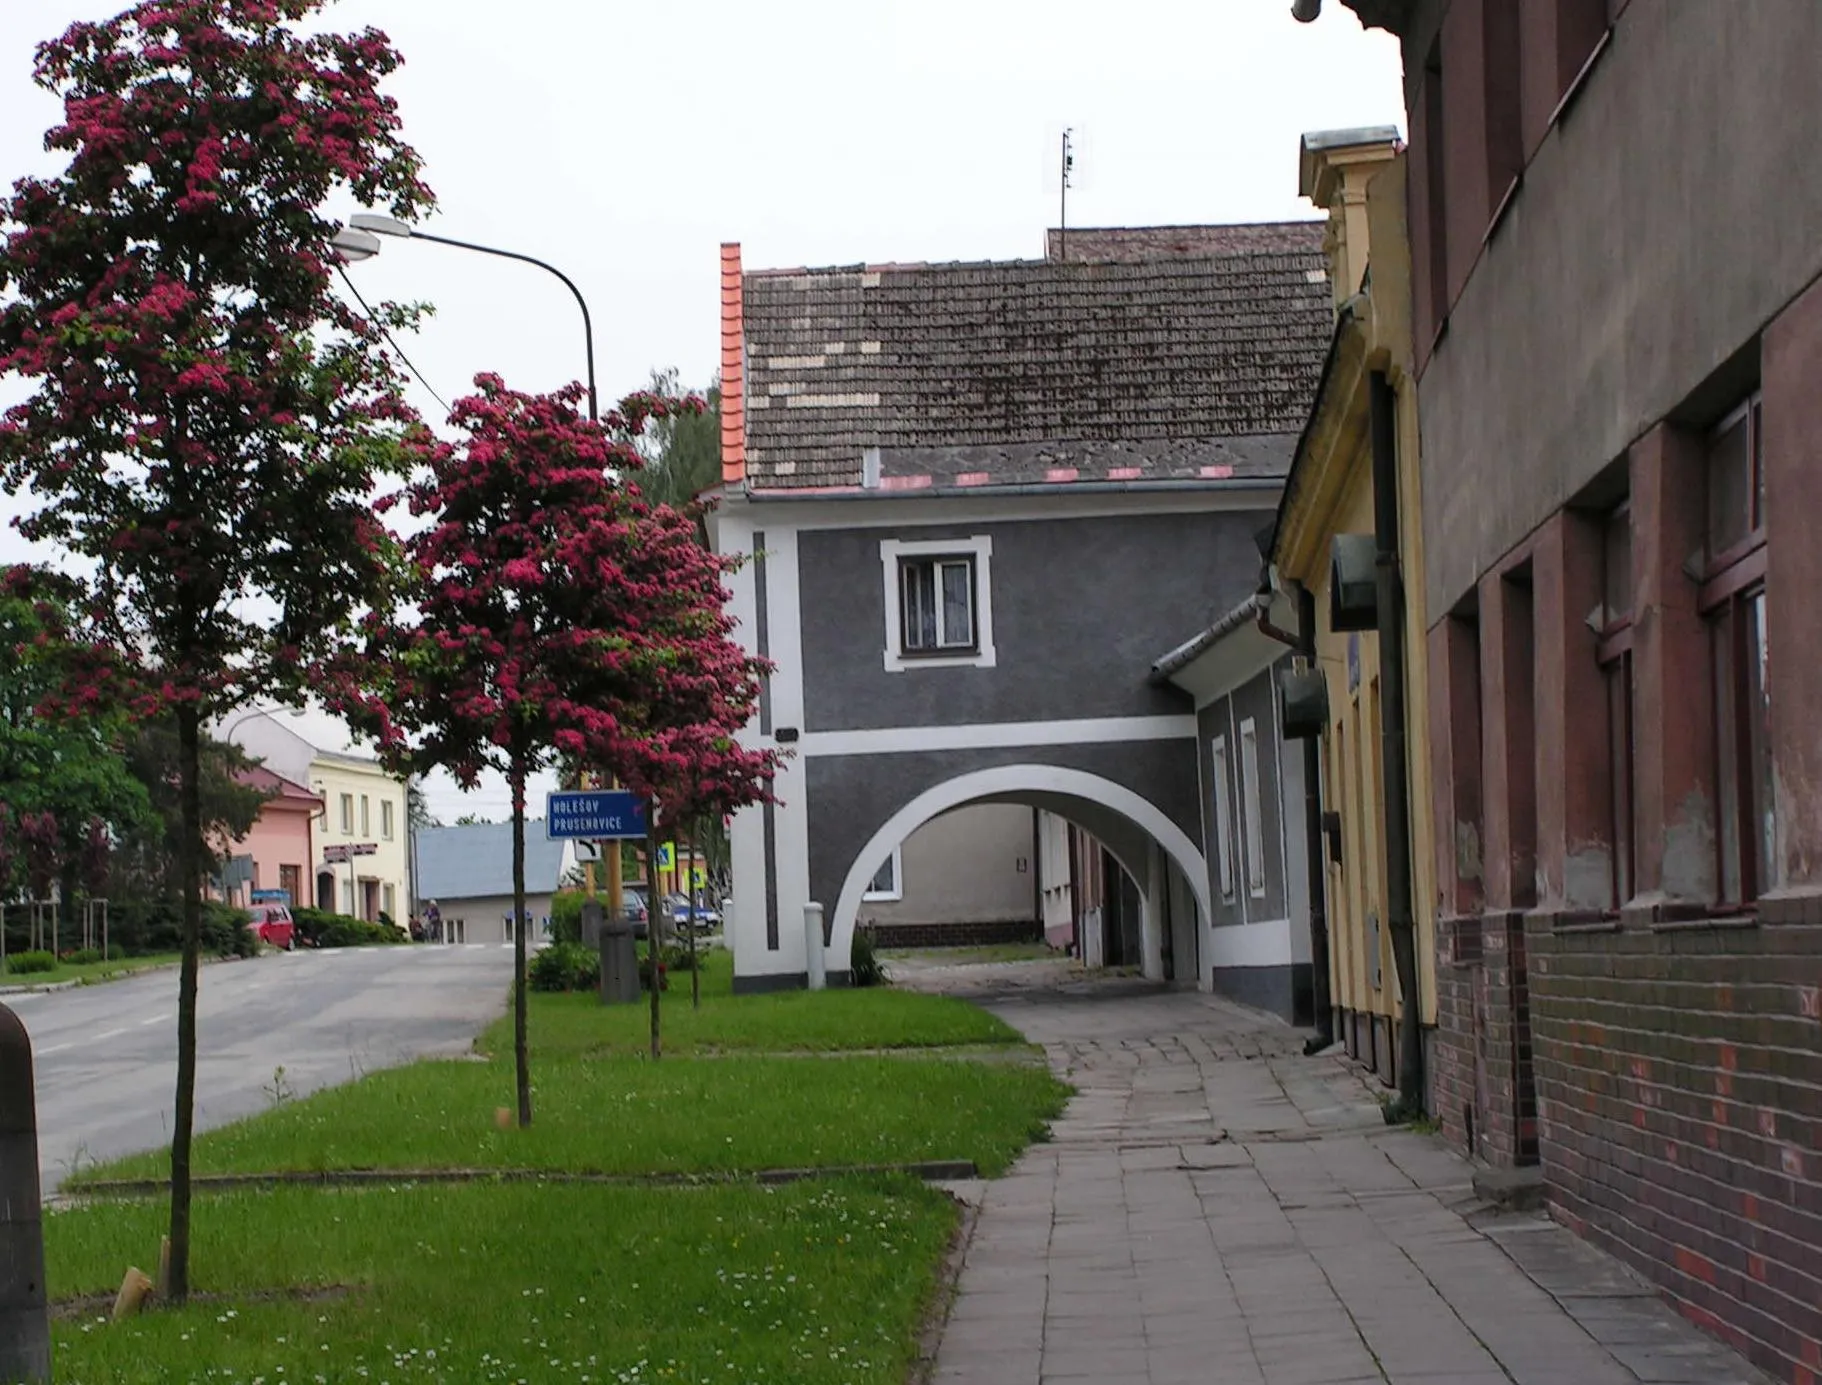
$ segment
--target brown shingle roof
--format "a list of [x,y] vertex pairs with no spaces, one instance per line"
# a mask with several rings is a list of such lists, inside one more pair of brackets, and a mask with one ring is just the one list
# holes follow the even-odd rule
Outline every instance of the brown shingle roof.
[[865,452],[878,448],[882,475],[916,485],[1281,475],[1309,405],[1333,319],[1319,230],[1304,247],[1077,263],[1030,261],[749,272],[743,282],[746,478],[754,489],[860,486]]

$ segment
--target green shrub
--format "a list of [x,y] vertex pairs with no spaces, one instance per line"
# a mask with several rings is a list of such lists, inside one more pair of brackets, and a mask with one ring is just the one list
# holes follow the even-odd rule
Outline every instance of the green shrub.
[[[110,952],[124,956],[181,951],[183,941],[181,902],[174,898],[111,900],[108,915]],[[225,956],[252,956],[257,950],[257,940],[247,927],[248,916],[244,910],[218,902],[204,901],[200,935],[202,952]]]
[[852,936],[849,978],[853,987],[870,987],[884,984],[885,977],[883,969],[876,955],[871,932],[863,928],[857,928]]
[[598,988],[599,959],[593,950],[575,942],[555,942],[538,951],[528,965],[527,978],[530,989],[549,992],[587,991]]
[[292,909],[292,916],[298,935],[307,945],[323,948],[337,948],[395,944],[408,940],[397,928],[386,924],[371,923],[349,916],[311,908]]
[[570,943],[581,944],[581,913],[587,897],[583,892],[566,890],[555,894],[552,899],[550,918],[552,944]]
[[57,967],[57,959],[54,954],[46,950],[37,950],[12,954],[6,960],[5,967],[6,973],[19,975],[49,972]]
[[65,964],[78,966],[97,964],[104,960],[101,951],[96,948],[82,948],[65,953],[62,959]]

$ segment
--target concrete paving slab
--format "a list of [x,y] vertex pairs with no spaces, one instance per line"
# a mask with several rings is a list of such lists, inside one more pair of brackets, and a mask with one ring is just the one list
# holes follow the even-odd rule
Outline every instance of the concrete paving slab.
[[1623,1267],[1536,1213],[1491,1214],[1472,1192],[1472,1168],[1433,1137],[1384,1127],[1377,1086],[1335,1052],[1305,1058],[1300,1034],[1270,1017],[1215,997],[1070,978],[1066,988],[1018,989],[1003,970],[974,993],[1036,1043],[1079,1093],[1044,1145],[1032,1148],[1009,1176],[974,1196],[981,1209],[933,1376],[938,1385],[1082,1385],[1562,1385],[1769,1385],[1735,1354],[1675,1315]]

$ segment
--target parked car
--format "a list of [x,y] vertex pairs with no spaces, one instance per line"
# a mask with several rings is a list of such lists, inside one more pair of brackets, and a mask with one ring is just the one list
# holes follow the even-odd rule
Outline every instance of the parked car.
[[[700,934],[713,932],[720,926],[721,920],[719,913],[710,906],[705,896],[698,893],[694,919],[696,931]],[[674,892],[666,897],[674,927],[687,930],[690,923],[690,901],[688,896],[680,892]]]
[[287,951],[292,950],[297,942],[296,926],[289,908],[283,904],[257,903],[249,907],[250,920],[248,924],[262,943]]
[[622,913],[632,925],[633,937],[643,940],[647,938],[649,930],[649,912],[643,887],[628,885],[622,888]]

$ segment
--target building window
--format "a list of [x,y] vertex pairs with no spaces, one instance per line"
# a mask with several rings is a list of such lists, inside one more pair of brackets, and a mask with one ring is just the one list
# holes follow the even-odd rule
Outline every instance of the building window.
[[368,795],[360,795],[360,831],[363,838],[371,835],[370,814],[370,803]]
[[1709,630],[1716,758],[1718,878],[1721,902],[1746,904],[1756,899],[1774,883],[1776,828],[1768,733],[1764,487],[1760,398],[1756,393],[1722,421],[1709,437],[1707,452],[1706,561],[1699,605]]
[[1246,890],[1249,895],[1265,894],[1265,816],[1259,808],[1259,733],[1249,716],[1240,726],[1240,760],[1241,824],[1246,830]]
[[1621,502],[1603,520],[1603,584],[1598,658],[1605,678],[1608,727],[1612,864],[1612,906],[1619,909],[1634,894],[1635,840],[1635,750],[1632,597],[1632,532],[1629,502]]
[[1232,900],[1235,892],[1234,884],[1233,839],[1230,805],[1232,792],[1228,748],[1225,736],[1217,736],[1212,743],[1212,784],[1219,888],[1223,899]]
[[396,894],[395,885],[387,882],[383,887],[383,899],[382,910],[387,916],[395,921],[397,917],[396,908]]
[[925,559],[900,559],[901,647],[906,654],[971,653],[975,651],[974,572],[972,556]]
[[867,886],[862,898],[869,902],[886,902],[902,900],[903,895],[901,875],[902,864],[900,848],[894,848]]
[[279,886],[287,895],[286,903],[292,907],[303,907],[304,903],[301,886],[302,875],[301,866],[293,864],[279,866]]
[[340,824],[341,832],[345,835],[353,835],[353,794],[341,794],[340,799]]
[[991,539],[985,535],[964,539],[933,541],[883,540],[880,546],[885,588],[885,669],[895,672],[932,667],[993,667],[996,659],[993,637],[990,577]]
[[347,916],[353,916],[355,912],[355,888],[353,880],[344,880],[342,884],[342,892],[343,904],[341,912]]
[[381,800],[381,834],[383,839],[391,841],[394,837],[394,804],[389,800]]

